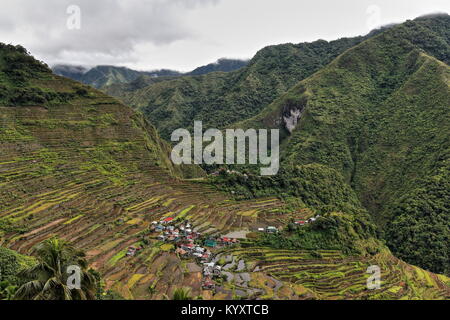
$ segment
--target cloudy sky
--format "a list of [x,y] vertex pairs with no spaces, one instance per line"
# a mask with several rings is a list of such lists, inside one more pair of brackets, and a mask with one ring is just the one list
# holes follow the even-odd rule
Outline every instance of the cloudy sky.
[[57,63],[90,65],[107,64],[126,66],[141,70],[150,70],[164,68],[188,71],[222,57],[235,58],[250,58],[260,49],[268,45],[290,42],[296,43],[320,39],[331,40],[341,37],[365,34],[378,25],[399,22],[432,12],[450,12],[450,1],[444,0],[234,0],[0,0],[0,42],[24,45],[33,55],[51,65]]

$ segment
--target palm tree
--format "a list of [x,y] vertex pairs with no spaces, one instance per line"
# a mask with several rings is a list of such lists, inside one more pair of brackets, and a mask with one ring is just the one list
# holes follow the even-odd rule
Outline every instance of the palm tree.
[[188,288],[178,288],[174,290],[172,300],[192,300],[192,298],[190,295],[190,289]]
[[[20,287],[17,291],[14,298],[21,300],[94,300],[97,289],[97,282],[91,272],[87,271],[88,265],[83,252],[76,249],[68,242],[54,237],[43,242],[36,246],[36,254],[38,261],[36,265],[22,272],[21,276],[31,280]],[[80,289],[71,289],[68,284],[68,277],[67,268],[73,265],[78,266],[80,271]]]

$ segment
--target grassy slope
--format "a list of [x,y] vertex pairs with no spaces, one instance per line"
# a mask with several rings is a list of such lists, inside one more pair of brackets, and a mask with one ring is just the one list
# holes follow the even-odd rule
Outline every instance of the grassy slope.
[[449,273],[449,208],[445,200],[448,196],[449,144],[449,103],[450,99],[449,82],[449,66],[434,57],[448,63],[450,56],[450,39],[448,35],[449,16],[424,18],[398,26],[351,49],[311,77],[300,83],[256,117],[239,124],[245,127],[279,127],[283,117],[292,109],[300,109],[303,113],[299,125],[283,142],[283,162],[299,165],[318,163],[337,170],[354,189],[365,207],[369,209],[378,224],[386,227],[387,237],[394,252],[406,260],[438,272]]

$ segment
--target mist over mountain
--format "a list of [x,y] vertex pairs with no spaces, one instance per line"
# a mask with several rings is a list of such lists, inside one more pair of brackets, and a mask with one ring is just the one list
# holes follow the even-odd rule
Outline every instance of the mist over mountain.
[[155,77],[168,76],[179,76],[183,74],[176,71],[163,69],[147,72],[133,70],[125,67],[109,66],[99,66],[88,68],[80,66],[62,65],[55,65],[52,69],[54,73],[92,86],[96,88],[101,88],[110,85],[121,83],[129,83],[135,80],[141,76]]
[[216,62],[198,68],[190,72],[184,73],[172,70],[165,69],[150,71],[137,71],[125,67],[109,66],[98,66],[90,68],[81,66],[67,65],[56,65],[52,67],[53,73],[90,85],[96,88],[102,88],[117,84],[128,84],[136,80],[141,77],[148,78],[170,77],[174,77],[194,75],[201,75],[213,72],[230,72],[244,67],[249,62],[242,60],[227,59],[220,59]]
[[52,67],[52,69],[54,73],[77,81],[81,81],[85,73],[86,73],[92,68],[82,66],[70,65],[56,65]]

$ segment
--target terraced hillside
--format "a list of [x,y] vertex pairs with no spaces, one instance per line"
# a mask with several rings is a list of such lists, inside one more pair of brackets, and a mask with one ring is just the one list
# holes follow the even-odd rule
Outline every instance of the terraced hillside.
[[[130,108],[97,91],[70,80],[53,75],[47,67],[28,56],[23,48],[0,45],[0,83],[2,90],[0,110],[0,245],[24,254],[33,254],[33,247],[44,240],[54,236],[68,240],[87,253],[90,265],[101,273],[107,287],[130,299],[160,299],[171,295],[175,288],[191,286],[194,294],[209,299],[233,298],[237,294],[235,285],[224,283],[214,292],[202,290],[202,269],[192,260],[182,260],[174,253],[172,244],[161,242],[149,228],[152,223],[163,218],[188,219],[195,229],[205,235],[222,235],[231,231],[251,229],[268,225],[283,226],[296,216],[310,214],[308,210],[292,210],[276,197],[241,201],[230,200],[227,195],[201,181],[180,179],[185,169],[173,167],[167,157],[168,151],[166,144],[160,140],[154,128]],[[276,298],[346,298],[345,294],[340,295],[331,288],[328,295],[321,281],[314,282],[309,274],[304,273],[298,285],[289,277],[289,287],[295,288],[283,294],[276,290]],[[318,252],[322,258],[308,262],[303,252],[291,252],[292,259],[297,259],[295,273],[302,268],[312,274],[316,271],[316,264],[323,264],[330,271],[328,276],[334,283],[333,268],[351,273],[347,257],[337,258],[335,253],[331,253],[332,264],[326,252]],[[432,282],[422,284],[417,275],[409,278],[418,291],[413,295],[408,293],[407,297],[447,298],[446,278],[423,273],[424,280],[430,277]],[[265,249],[246,247],[232,253],[237,255],[260,256],[261,268],[270,268]],[[390,270],[400,263],[387,252],[383,262]],[[351,291],[356,285],[345,281],[338,283],[342,292]],[[288,278],[279,271],[273,271],[275,281],[287,282]],[[135,256],[126,255],[130,246],[143,248]],[[255,278],[256,286],[263,286],[260,278]],[[430,294],[422,294],[429,287]]]
[[[440,275],[436,275],[405,263],[395,258],[386,250],[374,256],[368,257],[343,255],[339,250],[321,250],[317,251],[297,250],[279,250],[257,246],[229,250],[221,254],[225,259],[224,267],[227,271],[229,284],[236,291],[249,294],[257,294],[260,298],[273,299],[353,299],[379,299],[383,300],[412,299],[448,299],[450,295],[450,278]],[[368,268],[375,265],[380,267],[381,273],[380,289],[373,290],[367,289],[367,282],[372,274],[367,272]]]
[[[34,245],[54,235],[70,240],[77,246],[89,252],[92,265],[105,273],[107,279],[118,272],[114,267],[124,248],[141,240],[141,232],[147,229],[150,223],[163,217],[187,216],[205,234],[243,228],[259,221],[264,224],[278,217],[270,211],[282,205],[279,200],[274,199],[235,203],[205,184],[180,181],[181,170],[172,166],[167,156],[168,150],[155,131],[140,115],[106,95],[70,80],[53,75],[46,67],[26,56],[23,49],[5,45],[0,50],[0,66],[4,62],[16,62],[16,73],[22,70],[18,61],[32,63],[27,70],[30,77],[17,79],[9,70],[14,70],[10,64],[8,72],[0,72],[2,83],[7,95],[2,96],[0,110],[0,227],[0,245],[28,254]],[[15,102],[13,95],[21,89],[26,94],[23,99]],[[49,98],[64,96],[64,102]],[[144,266],[144,261],[135,261],[137,266]]]

